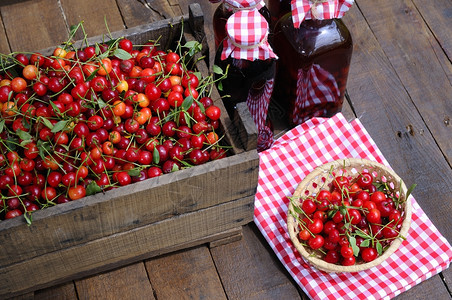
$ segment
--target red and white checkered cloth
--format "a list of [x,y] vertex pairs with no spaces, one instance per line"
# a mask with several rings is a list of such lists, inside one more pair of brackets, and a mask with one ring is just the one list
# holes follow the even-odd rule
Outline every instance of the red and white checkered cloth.
[[315,1],[311,0],[292,0],[291,3],[292,16],[294,27],[299,28],[301,23],[305,19],[325,19],[340,18],[347,12],[354,2],[354,0],[319,0]]
[[273,132],[267,125],[267,119],[268,109],[274,84],[274,79],[266,80],[266,81],[263,87],[260,86],[257,88],[252,87],[248,94],[246,102],[250,112],[252,116],[258,130],[258,138],[257,149],[259,152],[268,149],[272,145],[273,141]]
[[228,38],[224,39],[221,59],[224,60],[230,57],[237,59],[241,59],[253,61],[258,59],[263,60],[277,58],[277,57],[267,40],[269,29],[268,23],[256,8],[251,10],[241,10],[231,15],[227,21],[226,27]]
[[297,78],[296,99],[292,109],[289,112],[289,116],[291,124],[300,124],[313,117],[318,117],[325,116],[328,112],[328,104],[333,104],[340,101],[340,92],[338,85],[334,76],[323,68],[318,64],[314,64],[307,70],[303,70],[301,67],[298,71]]
[[261,9],[264,5],[265,7],[265,2],[262,0],[223,0],[223,3],[230,9],[235,12],[236,11],[243,9],[249,9],[254,8]]
[[318,166],[333,160],[352,157],[370,159],[389,166],[382,154],[358,119],[348,123],[340,112],[331,118],[314,118],[296,127],[275,142],[271,148],[260,153],[259,181],[255,201],[255,210],[254,221],[265,238],[283,264],[299,285],[311,299],[389,299],[449,267],[452,256],[452,247],[431,222],[413,197],[410,196],[413,206],[412,224],[407,238],[396,252],[380,265],[365,271],[354,273],[324,273],[305,263],[290,240],[286,225],[287,211],[289,202],[288,198],[305,176]]

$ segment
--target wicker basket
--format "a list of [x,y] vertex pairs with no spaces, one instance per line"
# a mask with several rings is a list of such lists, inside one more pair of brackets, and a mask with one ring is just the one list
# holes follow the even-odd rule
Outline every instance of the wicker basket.
[[[298,186],[293,195],[294,202],[299,205],[299,201],[304,196],[316,194],[332,182],[334,177],[339,175],[354,176],[366,170],[373,175],[374,180],[386,180],[389,184],[394,192],[399,191],[402,200],[406,199],[407,188],[398,175],[384,165],[369,160],[348,158],[335,161],[318,167],[309,174]],[[323,260],[321,253],[303,246],[298,239],[299,227],[297,222],[290,212],[288,214],[287,224],[290,237],[296,248],[306,261],[318,269],[327,272],[357,272],[371,268],[380,264],[396,251],[403,241],[400,237],[394,240],[384,253],[371,262],[358,264],[351,266],[344,266],[328,263]],[[404,201],[404,220],[400,232],[401,236],[406,237],[410,228],[411,218],[411,203]],[[288,209],[293,212],[295,211],[291,201]]]

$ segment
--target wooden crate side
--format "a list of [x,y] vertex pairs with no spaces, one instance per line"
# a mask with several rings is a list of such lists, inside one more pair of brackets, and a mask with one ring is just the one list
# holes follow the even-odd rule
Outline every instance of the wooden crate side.
[[134,228],[166,219],[171,217],[224,203],[255,194],[258,176],[258,156],[256,152],[247,152],[202,165],[161,176],[95,195],[35,212],[31,226],[26,225],[22,218],[13,219],[0,223],[0,267],[2,267],[46,253],[59,250],[116,233],[125,232]]
[[[204,243],[207,236],[214,235],[246,224],[252,221],[254,210],[254,195],[237,200],[178,216],[159,222],[147,225],[125,232],[108,236],[86,243],[58,251],[52,252],[2,268],[0,275],[0,298],[8,297],[43,288],[63,282],[108,270],[136,261],[148,258],[161,253],[178,245],[182,248],[187,244],[194,245]],[[21,280],[26,276],[27,280]]]

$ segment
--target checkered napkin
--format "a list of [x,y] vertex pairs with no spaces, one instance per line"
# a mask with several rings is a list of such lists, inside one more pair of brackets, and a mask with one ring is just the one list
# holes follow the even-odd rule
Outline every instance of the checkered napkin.
[[286,221],[289,201],[287,197],[291,195],[301,180],[316,167],[333,160],[352,157],[369,159],[390,166],[358,119],[348,123],[340,113],[331,118],[314,118],[296,127],[277,140],[271,148],[260,153],[260,162],[259,181],[255,201],[254,221],[259,229],[283,264],[299,285],[311,299],[389,299],[447,268],[452,260],[452,248],[428,218],[414,198],[410,196],[413,208],[412,224],[407,238],[396,252],[380,265],[368,270],[355,273],[326,273],[316,269],[305,262],[292,244],[287,230]]
[[341,18],[349,9],[354,2],[354,0],[292,0],[291,5],[292,15],[294,27],[299,28],[301,23],[305,19],[324,19]]
[[221,59],[224,60],[230,57],[237,59],[241,59],[253,61],[258,59],[263,60],[277,58],[267,40],[269,29],[268,23],[256,8],[249,10],[241,10],[231,15],[228,19],[226,24],[227,38],[223,42],[223,49],[221,55]]

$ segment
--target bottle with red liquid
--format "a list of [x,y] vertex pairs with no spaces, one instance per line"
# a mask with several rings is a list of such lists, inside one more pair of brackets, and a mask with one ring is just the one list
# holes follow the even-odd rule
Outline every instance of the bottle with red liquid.
[[279,56],[275,86],[273,96],[282,111],[286,113],[289,121],[289,125],[294,126],[300,124],[313,117],[329,117],[340,111],[345,97],[345,91],[353,48],[353,44],[351,35],[341,18],[345,12],[353,4],[353,0],[316,1],[302,0],[292,1],[292,12],[281,17],[274,29],[273,43],[275,51]]
[[267,0],[267,5],[270,15],[271,20],[270,22],[270,26],[273,31],[275,25],[280,18],[291,11],[291,0]]
[[236,104],[245,101],[258,130],[258,152],[270,147],[273,142],[273,133],[271,124],[267,117],[269,103],[273,89],[277,58],[267,40],[269,27],[268,23],[257,9],[251,10],[241,10],[231,15],[226,24],[227,36],[219,46],[215,59],[215,65],[220,67],[223,71],[227,70],[227,78],[221,81],[222,88],[218,88],[229,114],[233,115]]
[[[222,0],[222,2],[216,9],[213,16],[213,26],[215,42],[215,47],[217,48],[227,35],[226,30],[226,23],[229,17],[234,13],[240,10],[246,10],[257,9],[268,22],[270,22],[270,13],[263,0]],[[221,1],[217,0],[208,0],[212,3],[217,3]]]

